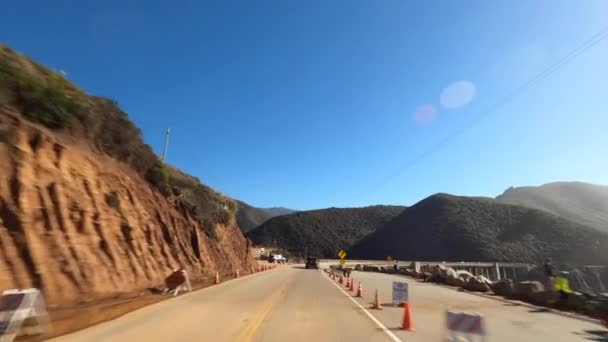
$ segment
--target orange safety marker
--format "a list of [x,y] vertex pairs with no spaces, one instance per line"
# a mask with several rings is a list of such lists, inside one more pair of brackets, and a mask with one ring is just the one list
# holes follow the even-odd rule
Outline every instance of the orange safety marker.
[[415,329],[412,322],[412,316],[409,304],[408,302],[404,302],[404,313],[402,327],[403,330],[411,331],[415,331]]
[[351,282],[349,288],[350,291],[353,292],[355,291],[354,284],[354,280],[351,280]]
[[215,284],[219,284],[220,282],[219,276],[219,272],[217,271],[216,270],[215,279]]
[[358,297],[362,298],[363,296],[363,289],[361,285],[361,281],[360,283],[359,281],[356,295],[356,297]]
[[345,283],[343,282],[343,278],[341,275],[339,278],[339,283],[341,284]]
[[381,310],[382,308],[380,306],[378,294],[378,289],[375,290],[374,300],[372,304],[372,305],[371,309]]

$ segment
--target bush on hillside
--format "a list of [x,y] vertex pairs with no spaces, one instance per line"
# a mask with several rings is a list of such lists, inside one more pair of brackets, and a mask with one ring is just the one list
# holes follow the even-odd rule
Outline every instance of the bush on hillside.
[[298,212],[272,218],[246,234],[253,242],[259,245],[274,246],[280,247],[295,255],[303,256],[306,248],[309,255],[319,257],[336,258],[336,253],[341,249],[347,249],[379,228],[403,211],[406,207],[396,206],[373,206],[362,208],[333,208]]
[[146,178],[149,182],[155,186],[166,196],[168,196],[172,194],[169,171],[165,165],[161,162],[157,162],[148,170],[146,174]]
[[46,79],[31,77],[13,67],[4,59],[0,59],[0,89],[2,94],[1,98],[5,104],[14,106],[30,120],[34,122],[42,124],[50,128],[55,129],[67,127],[74,123],[74,121],[80,109],[78,102],[71,97],[65,85],[65,82],[58,77],[50,77]]
[[410,207],[385,226],[357,244],[350,251],[354,257],[365,259],[383,258],[387,255],[404,260],[457,261],[501,261],[538,263],[551,256],[555,262],[575,264],[608,264],[608,255],[605,250],[608,245],[608,235],[591,228],[539,210],[499,203],[493,200],[438,194],[427,198]]
[[168,166],[161,161],[149,145],[145,144],[140,130],[114,100],[101,97],[89,96],[70,82],[63,76],[0,44],[0,104],[12,107],[30,121],[40,124],[54,130],[64,130],[91,143],[94,148],[128,165],[165,196],[178,195],[178,200],[193,208],[198,220],[208,229],[218,223],[227,224],[231,222],[236,211],[236,203],[230,199],[201,184],[198,179]]
[[219,237],[214,227],[217,223],[226,225],[233,224],[234,218],[237,208],[236,201],[218,193],[209,187],[202,184],[198,178],[189,175],[173,167],[166,166],[171,186],[180,193],[179,198],[186,203],[192,208],[210,236],[213,238]]

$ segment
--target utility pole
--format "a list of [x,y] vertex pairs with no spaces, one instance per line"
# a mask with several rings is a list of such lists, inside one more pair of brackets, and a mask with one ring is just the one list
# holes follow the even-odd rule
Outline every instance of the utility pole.
[[168,128],[166,132],[164,147],[162,157],[162,161],[165,162],[168,146],[169,142],[170,132],[170,128]]
[[305,248],[305,256],[304,256],[306,260],[307,258],[307,245]]

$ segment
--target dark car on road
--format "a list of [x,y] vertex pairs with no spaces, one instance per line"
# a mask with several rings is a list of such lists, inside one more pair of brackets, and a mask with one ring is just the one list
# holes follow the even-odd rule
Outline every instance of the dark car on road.
[[308,257],[306,260],[305,267],[306,269],[311,268],[318,269],[319,267],[318,261],[317,258],[312,257]]

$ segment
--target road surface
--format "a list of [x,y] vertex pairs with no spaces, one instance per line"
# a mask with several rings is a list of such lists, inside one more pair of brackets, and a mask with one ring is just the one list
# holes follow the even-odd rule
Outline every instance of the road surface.
[[[528,307],[517,306],[435,285],[419,283],[413,280],[385,274],[353,272],[354,279],[362,282],[365,298],[352,298],[352,293],[346,293],[322,271],[307,270],[300,266],[284,266],[278,269],[244,277],[146,307],[111,321],[52,340],[58,342],[89,341],[242,341],[346,341],[440,341],[446,337],[444,316],[446,308],[476,311],[484,315],[490,341],[578,341],[591,340],[604,332],[599,325],[544,312],[536,312]],[[393,280],[407,281],[410,285],[410,300],[413,311],[415,332],[400,331],[403,309],[384,306],[382,311],[368,310],[373,290],[378,287],[381,303],[390,302],[390,291]]]

